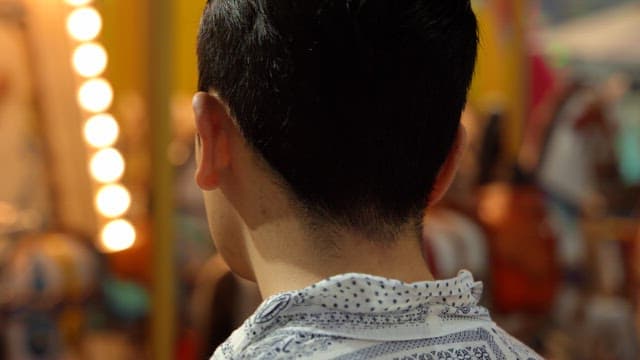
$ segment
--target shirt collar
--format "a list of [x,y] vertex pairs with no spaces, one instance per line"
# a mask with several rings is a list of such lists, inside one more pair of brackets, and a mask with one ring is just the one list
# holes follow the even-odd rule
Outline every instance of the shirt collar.
[[463,270],[453,279],[407,283],[397,280],[370,275],[354,273],[338,275],[321,281],[302,290],[288,293],[295,297],[294,304],[298,307],[319,306],[326,309],[332,309],[352,313],[386,313],[407,310],[419,305],[436,304],[448,305],[454,307],[477,306],[482,294],[482,282],[474,282],[471,272]]
[[482,294],[482,282],[475,282],[471,273],[463,269],[456,277],[451,279],[410,283],[371,275],[352,273],[337,275],[321,281],[301,290],[282,293],[271,297],[264,301],[258,309],[230,339],[230,344],[236,351],[267,336],[277,330],[286,330],[318,333],[332,336],[365,340],[378,340],[382,341],[419,339],[439,331],[446,331],[445,320],[449,319],[474,317],[488,319],[488,312],[478,304]]

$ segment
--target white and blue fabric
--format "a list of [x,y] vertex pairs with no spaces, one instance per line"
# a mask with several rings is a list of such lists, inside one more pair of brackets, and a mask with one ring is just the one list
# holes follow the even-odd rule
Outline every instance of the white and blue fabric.
[[267,299],[252,316],[217,349],[211,359],[340,359],[345,360],[368,359],[427,360],[438,359],[484,360],[495,359],[542,359],[537,354],[499,328],[491,319],[487,310],[478,305],[482,291],[482,282],[475,282],[469,271],[461,271],[455,279],[410,283],[362,274],[345,274],[332,277],[302,290],[283,293]]

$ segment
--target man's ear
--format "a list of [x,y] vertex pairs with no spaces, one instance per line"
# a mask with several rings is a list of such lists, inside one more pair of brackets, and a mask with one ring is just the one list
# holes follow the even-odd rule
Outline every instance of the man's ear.
[[229,128],[232,124],[231,118],[228,114],[224,105],[219,99],[205,92],[198,92],[193,99],[193,106],[195,117],[197,131],[196,148],[196,158],[197,164],[196,181],[199,187],[203,190],[214,190],[220,185],[220,174],[230,167]]
[[448,190],[454,179],[467,143],[467,135],[464,126],[460,124],[456,138],[452,147],[442,167],[439,172],[435,183],[429,198],[428,206],[431,206],[441,200]]

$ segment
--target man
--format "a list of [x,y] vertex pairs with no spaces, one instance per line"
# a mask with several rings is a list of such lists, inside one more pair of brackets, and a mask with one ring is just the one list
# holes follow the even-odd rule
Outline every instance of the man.
[[468,0],[209,0],[202,19],[198,47],[201,92],[193,98],[198,132],[198,168],[195,180],[204,191],[211,231],[219,250],[234,272],[257,283],[265,299],[256,313],[215,352],[213,359],[269,359],[314,358],[362,359],[377,358],[423,359],[439,358],[518,359],[538,358],[534,353],[499,329],[490,319],[487,311],[477,305],[482,287],[464,270],[456,279],[435,281],[421,255],[420,223],[426,206],[442,197],[454,174],[465,137],[458,124],[475,64],[477,40],[476,20]]

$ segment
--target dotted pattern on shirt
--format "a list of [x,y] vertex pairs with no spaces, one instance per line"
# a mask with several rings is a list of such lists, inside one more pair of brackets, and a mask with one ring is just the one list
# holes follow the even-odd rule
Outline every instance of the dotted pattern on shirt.
[[327,279],[300,292],[296,295],[304,300],[301,301],[308,304],[316,304],[329,309],[356,312],[364,312],[383,313],[406,310],[419,304],[442,304],[454,307],[475,306],[481,297],[482,285],[471,281],[465,281],[465,273],[460,277],[455,279],[409,284],[394,280],[370,277],[362,278],[352,277],[345,279],[345,275]]
[[483,308],[476,306],[479,298],[473,293],[482,293],[482,283],[474,283],[470,274],[463,272],[455,279],[410,284],[399,281],[364,275],[341,275],[324,280],[298,292],[285,293],[270,299],[263,304],[245,330],[248,336],[260,339],[262,334],[284,326],[311,326],[319,329],[339,327],[353,331],[412,325],[421,327],[429,315],[451,320],[458,316],[474,315],[479,318],[489,314]]

